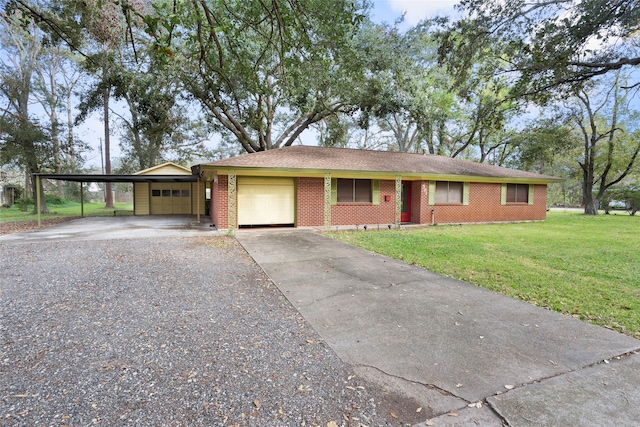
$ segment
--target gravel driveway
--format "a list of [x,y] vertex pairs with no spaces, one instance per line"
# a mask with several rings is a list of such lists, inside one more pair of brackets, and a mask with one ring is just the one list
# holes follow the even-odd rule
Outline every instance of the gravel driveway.
[[319,425],[370,426],[400,425],[388,402],[388,395],[355,377],[276,288],[234,239],[223,237],[195,237],[89,241],[0,244],[0,325],[1,331],[0,424],[22,426],[151,425],[284,426]]

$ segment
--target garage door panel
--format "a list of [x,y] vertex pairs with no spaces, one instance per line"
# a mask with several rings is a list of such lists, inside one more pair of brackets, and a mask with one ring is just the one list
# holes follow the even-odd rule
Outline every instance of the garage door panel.
[[187,183],[167,183],[162,182],[151,184],[151,214],[191,214],[191,204],[192,200],[191,193],[191,186]]
[[294,179],[283,178],[238,177],[238,225],[294,224],[295,218],[294,214],[295,192]]

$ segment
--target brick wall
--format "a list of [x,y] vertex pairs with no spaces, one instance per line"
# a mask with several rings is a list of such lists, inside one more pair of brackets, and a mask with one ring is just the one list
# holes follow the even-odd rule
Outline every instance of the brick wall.
[[432,207],[428,205],[428,181],[415,181],[412,183],[411,204],[411,219],[413,223],[420,224],[427,224],[431,223],[431,211]]
[[211,182],[211,200],[210,213],[212,221],[218,228],[228,228],[228,177],[225,175],[220,175],[217,177],[218,183]]
[[[485,222],[502,221],[544,220],[546,216],[546,185],[536,185],[534,192],[534,205],[524,204],[515,204],[501,205],[501,183],[475,183],[471,182],[470,186],[468,206],[456,205],[443,205],[427,206],[429,217],[433,208],[435,212],[435,223],[444,223]],[[430,220],[422,223],[430,223]]]
[[296,214],[297,226],[324,226],[324,178],[309,178],[301,177],[297,179]]
[[[416,224],[430,224],[432,219],[430,211],[434,210],[434,219],[436,223],[453,223],[507,221],[544,220],[546,216],[546,185],[535,185],[534,196],[535,205],[521,204],[500,205],[501,183],[470,183],[469,205],[438,205],[432,206],[428,204],[428,181],[413,181],[411,189],[411,221]],[[380,205],[340,204],[331,206],[331,225],[359,225],[393,224],[395,220],[395,180],[380,180]],[[301,177],[297,179],[296,222],[297,226],[324,226],[324,178],[311,178]],[[211,213],[212,221],[220,228],[228,228],[228,214],[227,175],[219,175],[217,184],[212,189],[212,208]],[[387,195],[389,200],[385,201]]]
[[[366,224],[371,225],[379,223],[382,224],[395,224],[395,181],[391,180],[380,180],[380,205],[344,204],[333,205],[331,215],[332,225],[353,225],[357,224],[364,225]],[[389,196],[390,201],[385,201],[385,196]]]

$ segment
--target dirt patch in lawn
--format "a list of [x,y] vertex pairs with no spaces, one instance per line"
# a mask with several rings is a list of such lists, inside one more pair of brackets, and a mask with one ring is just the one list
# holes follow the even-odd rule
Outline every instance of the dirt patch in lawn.
[[[30,220],[28,221],[8,222],[4,222],[0,223],[0,235],[4,235],[9,234],[27,231],[38,229],[38,224],[37,220]],[[48,227],[57,224],[80,218],[81,217],[65,217],[59,218],[45,219],[41,220],[41,228]]]

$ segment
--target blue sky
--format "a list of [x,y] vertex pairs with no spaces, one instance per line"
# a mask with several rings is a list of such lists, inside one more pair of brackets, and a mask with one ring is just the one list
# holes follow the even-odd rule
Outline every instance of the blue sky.
[[450,15],[454,13],[454,7],[460,0],[372,0],[373,6],[372,15],[372,19],[377,22],[386,22],[391,23],[405,11],[405,21],[408,26],[413,26],[422,20],[440,15]]

